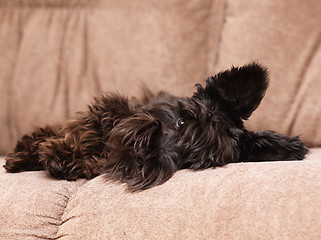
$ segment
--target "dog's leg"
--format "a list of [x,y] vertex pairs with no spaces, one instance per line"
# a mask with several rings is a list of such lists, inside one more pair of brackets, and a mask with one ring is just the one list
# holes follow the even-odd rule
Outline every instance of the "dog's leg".
[[35,130],[32,134],[23,136],[21,140],[17,141],[15,149],[13,153],[9,153],[6,157],[6,163],[3,167],[9,172],[16,172],[27,171],[40,170],[44,169],[42,164],[39,160],[38,150],[40,144],[44,142],[49,138],[58,136],[58,129],[51,127],[46,127],[44,128],[39,128]]
[[240,141],[240,148],[241,152],[240,157],[240,162],[245,161],[250,161],[257,162],[262,161],[295,160],[303,160],[308,151],[303,142],[297,137],[287,137],[281,134],[271,131],[255,132],[246,132],[241,136]]
[[[78,178],[85,178],[90,179],[100,174],[101,172],[101,166],[104,160],[99,158],[94,150],[90,153],[90,148],[86,149],[79,141],[79,143],[73,142],[75,143],[66,142],[65,138],[51,138],[45,142],[41,143],[38,151],[39,155],[39,160],[42,164],[46,170],[48,170],[51,175],[58,179],[75,180]],[[92,142],[92,147],[100,148],[99,143],[97,142]]]
[[91,178],[101,173],[102,166],[105,164],[107,152],[105,144],[109,137],[109,133],[114,126],[123,118],[125,118],[133,114],[127,100],[115,94],[109,94],[96,99],[94,104],[90,106],[88,111],[84,112],[76,119],[67,123],[58,131],[49,128],[36,130],[32,135],[24,137],[17,145],[15,153],[7,155],[7,162],[5,166],[8,172],[18,172],[28,170],[39,170],[43,169],[47,170],[55,177],[63,179],[73,180],[80,177]]
[[49,139],[39,147],[40,160],[48,171],[55,177],[61,179],[74,180],[78,178],[85,178],[90,179],[104,172],[107,159],[107,154],[106,143],[109,137],[109,134],[113,127],[122,119],[132,115],[132,113],[127,100],[117,95],[107,95],[95,100],[97,101],[89,107],[89,111],[82,113],[77,119],[67,122],[61,130],[62,137],[58,139],[57,138]]

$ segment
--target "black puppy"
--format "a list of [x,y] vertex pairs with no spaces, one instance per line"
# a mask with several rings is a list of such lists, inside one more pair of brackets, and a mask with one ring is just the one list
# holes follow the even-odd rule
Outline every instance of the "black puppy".
[[79,178],[85,178],[89,179],[101,174],[106,174],[108,179],[127,183],[129,189],[133,191],[142,190],[164,183],[179,169],[204,169],[237,162],[250,161],[301,160],[307,154],[307,149],[297,136],[290,138],[272,131],[255,132],[247,131],[242,124],[258,106],[262,99],[268,86],[267,70],[258,64],[255,63],[225,71],[207,79],[205,88],[197,84],[197,90],[191,98],[181,98],[172,96],[163,91],[157,95],[147,94],[140,103],[130,103],[128,99],[115,94],[108,94],[96,99],[86,112],[81,113],[76,119],[68,122],[61,127],[49,127],[36,129],[31,135],[26,135],[18,142],[14,152],[7,155],[5,168],[9,172],[17,172],[31,170],[47,170],[56,178],[71,180]]

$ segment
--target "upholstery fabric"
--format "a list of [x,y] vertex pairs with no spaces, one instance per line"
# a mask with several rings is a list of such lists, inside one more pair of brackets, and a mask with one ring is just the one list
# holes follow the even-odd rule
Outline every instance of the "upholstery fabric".
[[[72,182],[54,180],[43,171],[12,174],[0,172],[0,239],[138,239],[287,239],[321,239],[321,204],[320,200],[321,184],[321,149],[311,149],[309,157],[303,161],[229,164],[225,167],[194,172],[186,170],[177,172],[174,177],[163,185],[138,193],[129,193],[123,184],[107,182],[103,175],[89,181],[83,180]],[[4,163],[3,158],[0,163]]]
[[0,171],[0,239],[6,240],[13,239],[54,239],[58,231],[58,227],[61,223],[61,219],[69,200],[75,193],[80,185],[84,185],[84,180],[79,180],[75,182],[59,181],[50,177],[44,172],[25,172],[17,174],[8,174],[3,167],[5,159],[1,158],[0,163],[1,166]]
[[208,55],[215,52],[219,35],[214,35],[209,42],[209,26],[215,33],[219,31],[222,12],[220,2],[208,0],[196,1],[167,0],[93,1],[28,1],[0,1],[0,47],[1,51],[0,62],[0,93],[4,98],[0,107],[0,128],[4,129],[0,143],[0,153],[4,154],[11,149],[17,138],[38,126],[60,122],[72,116],[74,112],[85,108],[94,96],[106,91],[116,91],[129,96],[141,96],[140,87],[145,84],[154,91],[165,89],[176,95],[192,94],[196,82],[204,80],[207,74],[207,61]]
[[247,124],[251,130],[272,129],[290,135],[302,134],[303,139],[311,146],[321,146],[321,102],[319,98],[320,80],[320,28],[319,28],[321,4],[319,0],[303,1],[264,1],[246,0],[241,1],[207,0],[166,0],[162,1],[150,0],[93,0],[89,1],[77,0],[67,1],[53,0],[47,1],[35,0],[9,1],[1,0],[0,5],[0,93],[3,98],[0,104],[0,128],[3,129],[0,144],[0,154],[5,154],[12,149],[17,138],[31,131],[34,127],[59,123],[73,116],[75,112],[85,109],[93,97],[107,91],[117,91],[130,97],[141,95],[141,85],[148,85],[153,91],[166,90],[176,95],[191,96],[195,89],[194,84],[198,82],[204,83],[207,76],[235,65],[240,65],[253,61],[258,61],[270,68],[271,85],[260,107]]
[[222,28],[221,40],[216,61],[212,63],[216,71],[224,70],[232,64],[237,66],[253,61],[259,61],[270,69],[270,86],[260,106],[247,123],[248,127],[255,130],[272,129],[290,135],[302,135],[302,139],[311,146],[321,146],[321,102],[320,95],[321,83],[320,79],[321,69],[321,31],[320,27],[321,17],[321,2],[317,0],[308,1],[273,1],[265,0],[261,1],[249,0],[236,1],[228,0],[226,4],[225,22]]

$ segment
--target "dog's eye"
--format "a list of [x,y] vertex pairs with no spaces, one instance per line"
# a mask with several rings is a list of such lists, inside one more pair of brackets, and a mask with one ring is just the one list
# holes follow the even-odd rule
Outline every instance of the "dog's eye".
[[178,128],[184,125],[184,120],[181,118],[179,118],[176,123],[176,127]]

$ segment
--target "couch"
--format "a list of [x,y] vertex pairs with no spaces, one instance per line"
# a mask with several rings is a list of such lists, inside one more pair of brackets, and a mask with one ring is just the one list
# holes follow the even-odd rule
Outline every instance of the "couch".
[[[254,131],[269,129],[291,136],[299,135],[311,150],[304,161],[284,161],[253,163],[235,163],[219,168],[200,171],[180,170],[165,184],[137,193],[128,192],[124,184],[107,181],[103,175],[90,180],[81,179],[74,181],[56,180],[43,171],[9,174],[0,168],[0,239],[214,239],[321,239],[321,112],[320,89],[321,60],[320,1],[218,0],[89,0],[28,0],[12,1],[0,0],[0,93],[2,97],[0,104],[0,152],[2,156],[13,150],[16,140],[37,126],[61,123],[86,107],[93,97],[107,91],[117,91],[130,97],[140,95],[142,86],[146,85],[154,91],[165,90],[180,96],[189,96],[194,92],[194,83],[203,82],[207,77],[227,68],[257,61],[268,67],[270,72],[270,86],[259,108],[246,123],[246,127]],[[4,157],[0,157],[0,165],[4,165]]]

